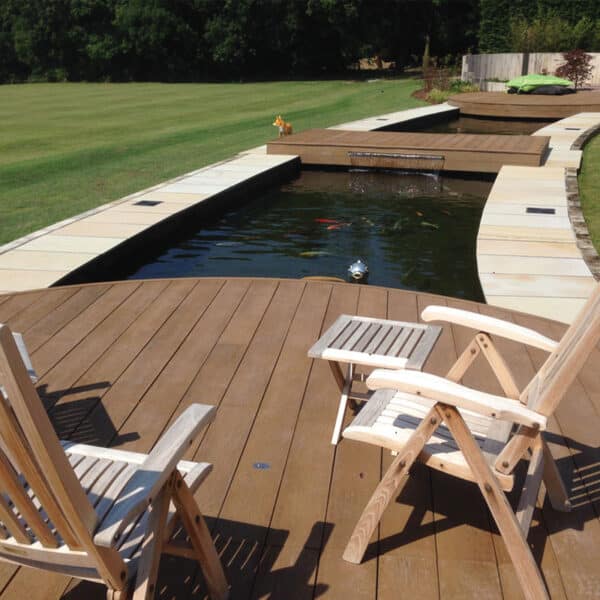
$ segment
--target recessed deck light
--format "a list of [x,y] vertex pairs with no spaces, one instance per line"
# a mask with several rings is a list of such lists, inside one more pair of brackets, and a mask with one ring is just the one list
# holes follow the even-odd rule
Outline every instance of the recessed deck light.
[[139,206],[154,206],[158,205],[162,203],[162,201],[148,200],[142,200],[135,203],[134,204],[134,205]]
[[556,214],[556,209],[554,208],[531,207],[527,207],[526,212],[526,213],[535,214],[549,214],[553,215]]

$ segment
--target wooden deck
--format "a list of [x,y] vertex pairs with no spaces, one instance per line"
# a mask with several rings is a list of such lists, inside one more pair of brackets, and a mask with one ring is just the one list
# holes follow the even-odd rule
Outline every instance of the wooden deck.
[[504,164],[531,166],[540,165],[548,147],[549,138],[525,136],[486,135],[464,134],[437,134],[404,132],[352,131],[325,129],[313,129],[272,141],[267,144],[267,154],[299,155],[303,164],[351,167],[367,167],[478,172],[497,173]]
[[[340,556],[353,526],[391,457],[386,452],[344,439],[336,449],[329,442],[339,395],[327,364],[308,359],[305,352],[340,312],[415,321],[421,309],[432,302],[472,308],[491,315],[506,316],[556,338],[562,334],[563,325],[482,305],[383,288],[298,280],[232,279],[181,279],[65,287],[0,297],[0,320],[23,332],[41,381],[37,385],[61,438],[148,452],[168,423],[194,400],[219,406],[216,419],[188,455],[213,462],[216,467],[197,497],[212,526],[233,589],[232,598],[444,599],[521,597],[513,570],[476,487],[418,466],[387,513],[362,565],[346,564]],[[553,598],[585,599],[600,598],[600,447],[600,353],[596,349],[551,423],[551,448],[570,487],[575,510],[569,514],[557,514],[546,504],[536,512],[530,539]],[[52,600],[59,598],[91,600],[104,597],[103,587],[0,563],[0,599]],[[195,566],[186,560],[166,558],[162,564],[159,598],[203,598],[203,588]],[[469,341],[470,332],[457,326],[444,329],[424,370],[443,374]],[[543,361],[543,353],[500,340],[499,345],[523,386]],[[465,384],[500,393],[488,370],[480,365],[465,378]]]
[[459,108],[461,114],[490,117],[499,117],[515,119],[521,118],[542,119],[560,119],[584,112],[600,112],[600,91],[580,91],[575,94],[571,94],[560,96],[554,96],[519,94],[508,94],[504,92],[473,92],[456,95],[449,98],[448,103]]

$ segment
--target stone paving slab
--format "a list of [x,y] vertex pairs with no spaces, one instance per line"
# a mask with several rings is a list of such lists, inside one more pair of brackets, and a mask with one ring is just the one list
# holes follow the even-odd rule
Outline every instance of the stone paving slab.
[[217,194],[237,186],[250,179],[262,175],[296,160],[295,156],[267,156],[265,146],[262,152],[245,153],[184,175],[53,225],[15,241],[0,248],[0,291],[11,292],[49,286],[66,276],[69,272],[88,263],[102,254],[173,215],[197,205]]
[[420,119],[425,117],[438,116],[444,114],[450,114],[454,113],[458,116],[459,111],[454,107],[447,103],[442,104],[420,107],[371,117],[341,124],[328,128],[335,129],[361,131],[371,131],[397,124]]
[[[596,282],[580,251],[569,215],[566,180],[567,168],[579,169],[582,153],[578,147],[574,148],[581,136],[600,126],[600,113],[582,113],[551,124],[537,131],[532,135],[550,136],[550,150],[542,167],[524,167],[506,166],[501,169],[489,195],[483,213],[477,241],[477,259],[480,282],[487,302],[494,305],[523,311],[569,323],[580,309]],[[539,208],[555,214],[539,214]]]
[[0,269],[11,270],[24,269],[22,270],[64,271],[68,272],[81,266],[94,258],[96,254],[90,254],[70,252],[48,252],[21,250],[14,251],[0,255]]

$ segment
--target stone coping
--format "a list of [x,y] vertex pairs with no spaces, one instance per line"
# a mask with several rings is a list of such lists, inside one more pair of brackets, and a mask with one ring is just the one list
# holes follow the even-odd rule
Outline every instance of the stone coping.
[[568,323],[572,320],[594,287],[600,261],[595,255],[578,205],[577,173],[581,161],[583,144],[600,126],[600,113],[580,113],[551,124],[537,131],[533,135],[551,136],[549,151],[543,166],[539,167],[504,166],[496,179],[484,208],[477,240],[477,258],[479,277],[486,300],[489,304],[523,311]]

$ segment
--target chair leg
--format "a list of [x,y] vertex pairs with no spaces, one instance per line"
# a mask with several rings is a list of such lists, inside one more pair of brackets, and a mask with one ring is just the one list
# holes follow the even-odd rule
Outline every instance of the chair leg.
[[360,518],[355,527],[343,554],[343,559],[349,562],[357,564],[361,562],[370,539],[383,513],[399,487],[403,479],[431,436],[440,425],[440,420],[435,405],[427,414],[393,461],[368,502]]
[[125,590],[118,590],[108,589],[106,595],[106,600],[129,600],[131,597],[131,585]]
[[510,557],[512,561],[524,595],[527,600],[537,600],[549,598],[542,576],[530,550],[525,537],[514,514],[506,496],[486,461],[478,445],[457,409],[448,405],[437,404],[439,414],[452,434],[470,467],[504,541]]
[[164,536],[172,488],[172,477],[169,481],[157,495],[151,505],[148,523],[147,535],[143,543],[134,589],[133,600],[150,600],[154,598],[161,553],[164,542]]
[[332,435],[331,444],[336,445],[338,444],[341,436],[341,431],[342,427],[351,387],[353,382],[353,366],[350,362],[348,366],[346,378],[342,390],[339,404],[335,423]]
[[195,551],[196,558],[200,565],[208,587],[210,595],[213,600],[226,600],[229,595],[229,587],[217,552],[207,526],[190,489],[183,480],[180,474],[176,472],[176,478],[174,494],[172,499]]
[[538,439],[532,448],[532,452],[523,488],[516,511],[516,517],[524,536],[527,537],[535,508],[541,484],[544,467],[544,457],[540,439]]
[[562,477],[559,472],[556,464],[546,441],[542,438],[542,446],[544,458],[544,465],[543,480],[551,505],[555,510],[563,512],[568,512],[572,509],[572,505]]

